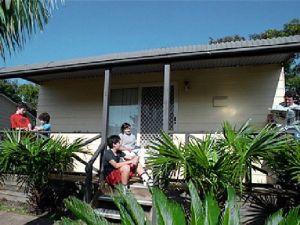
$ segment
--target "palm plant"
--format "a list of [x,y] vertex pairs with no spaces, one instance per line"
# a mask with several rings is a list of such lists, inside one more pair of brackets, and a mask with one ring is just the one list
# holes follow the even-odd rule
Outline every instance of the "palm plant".
[[291,175],[294,182],[298,183],[299,186],[300,182],[300,145],[298,144],[291,147],[289,152],[290,154],[289,160],[288,161],[290,166],[291,166],[289,171],[291,172]]
[[148,165],[153,171],[154,178],[157,180],[161,180],[168,183],[171,178],[178,180],[181,179],[189,181],[190,180],[194,182],[198,188],[200,188],[203,192],[213,190],[215,191],[224,189],[231,181],[229,166],[228,162],[219,154],[219,149],[217,140],[210,135],[207,136],[202,140],[192,138],[188,144],[176,146],[171,138],[166,133],[162,133],[162,139],[160,139],[150,147],[155,150],[149,158]]
[[300,171],[300,146],[298,142],[299,141],[294,140],[294,141],[287,144],[285,148],[278,149],[274,149],[270,151],[266,159],[266,164],[276,176],[277,183],[286,188],[294,188],[295,184],[299,183],[300,181],[299,177]]
[[247,224],[263,224],[263,221],[271,214],[277,211],[281,208],[285,212],[289,211],[291,208],[300,204],[299,173],[300,175],[300,146],[298,141],[294,140],[289,140],[285,147],[272,149],[268,150],[268,155],[264,158],[265,164],[268,168],[268,173],[272,175],[272,177],[276,177],[276,184],[271,188],[269,188],[267,193],[251,192],[245,193],[244,198],[250,206],[247,220]]
[[286,149],[289,144],[293,142],[293,140],[290,136],[283,134],[281,130],[277,128],[274,128],[268,125],[259,130],[254,129],[248,122],[244,124],[237,130],[228,123],[226,121],[223,126],[223,132],[224,138],[220,140],[220,149],[221,154],[229,160],[231,165],[232,177],[233,180],[241,185],[244,178],[250,180],[250,173],[253,163],[261,164],[261,160],[268,160],[269,154],[273,151]]
[[48,196],[47,190],[49,190],[49,177],[50,173],[62,173],[70,169],[72,166],[75,153],[89,153],[85,150],[83,150],[83,139],[76,139],[73,143],[69,143],[62,137],[55,139],[46,139],[38,138],[34,135],[30,133],[21,133],[19,130],[11,133],[9,132],[5,133],[4,139],[0,145],[0,173],[5,174],[13,174],[17,176],[18,183],[25,188],[25,192],[30,194],[31,202],[35,204],[35,208],[39,209],[43,207],[43,198]]
[[[152,188],[153,199],[156,216],[156,220],[151,222],[154,224],[163,225],[167,224],[182,225],[188,224],[193,225],[240,225],[239,207],[237,205],[235,192],[233,188],[228,188],[228,197],[222,212],[213,193],[207,193],[202,201],[199,196],[196,188],[191,181],[188,185],[190,194],[190,217],[185,219],[185,213],[180,205],[170,200],[164,195],[162,191],[156,188]],[[122,225],[146,225],[150,224],[142,209],[129,191],[124,193],[123,188],[118,187],[114,200],[120,211]],[[78,224],[99,225],[109,225],[110,223],[103,218],[102,218],[87,204],[73,197],[69,197],[65,202],[66,207],[74,214],[77,220],[72,220],[68,218],[63,218],[57,223],[63,225],[74,225]],[[289,225],[291,224],[300,225],[299,208],[295,208],[290,211],[285,217],[282,211],[278,211],[267,220],[265,224],[268,225]]]
[[5,54],[6,50],[10,55],[11,52],[23,47],[26,40],[29,37],[38,30],[43,30],[44,25],[47,24],[52,10],[56,4],[57,0],[2,0],[0,3],[0,54],[3,59],[5,58]]
[[[240,129],[233,128],[229,123],[225,122],[223,126],[223,138],[217,139],[208,134],[203,140],[196,139],[192,139],[189,143],[185,144],[175,145],[172,139],[166,133],[162,133],[162,138],[152,144],[151,148],[154,150],[149,160],[149,165],[153,170],[154,177],[158,180],[169,181],[171,177],[176,178],[180,178],[187,181],[193,181],[198,188],[203,191],[223,192],[228,185],[235,187],[241,187],[244,178],[249,176],[249,172],[253,162],[260,163],[260,160],[266,158],[271,150],[282,149],[286,148],[291,139],[281,133],[278,129],[267,126],[262,129],[257,131],[246,122]],[[181,176],[174,177],[175,172]]]

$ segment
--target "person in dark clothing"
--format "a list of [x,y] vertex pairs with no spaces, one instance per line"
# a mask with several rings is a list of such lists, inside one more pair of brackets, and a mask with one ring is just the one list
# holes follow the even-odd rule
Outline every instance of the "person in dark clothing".
[[[139,159],[138,156],[130,156],[126,155],[120,150],[121,144],[121,138],[117,135],[113,135],[108,138],[107,142],[110,149],[106,149],[104,156],[104,176],[107,183],[111,185],[121,184],[127,187],[130,178],[135,175],[136,172],[143,179],[144,183],[148,183],[152,182],[148,174],[144,170],[142,166],[138,163]],[[122,157],[126,160],[121,163],[120,159]]]

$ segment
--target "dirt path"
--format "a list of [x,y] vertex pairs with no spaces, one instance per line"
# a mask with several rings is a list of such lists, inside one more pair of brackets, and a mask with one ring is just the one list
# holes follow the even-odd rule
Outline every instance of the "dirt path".
[[52,221],[47,218],[39,217],[38,216],[22,215],[10,212],[8,212],[0,211],[0,224],[3,225],[52,225],[53,223]]

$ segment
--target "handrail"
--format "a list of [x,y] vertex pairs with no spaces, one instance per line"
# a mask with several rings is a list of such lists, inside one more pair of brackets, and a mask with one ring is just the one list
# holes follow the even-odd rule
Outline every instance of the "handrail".
[[82,144],[84,146],[89,144],[102,137],[102,136],[103,135],[99,134],[94,137],[89,139]]
[[[98,148],[93,155],[89,161],[86,165],[85,169],[86,173],[85,186],[86,189],[84,199],[89,204],[92,199],[92,168],[95,161],[101,153],[102,156],[106,146],[106,142],[105,141],[101,143]],[[100,169],[101,171],[101,168]]]
[[271,174],[269,172],[265,170],[254,165],[251,165],[253,169],[258,171],[264,174],[269,176]]

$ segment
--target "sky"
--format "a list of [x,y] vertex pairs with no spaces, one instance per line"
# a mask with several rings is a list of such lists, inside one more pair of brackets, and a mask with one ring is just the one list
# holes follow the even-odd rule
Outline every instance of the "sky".
[[6,62],[0,60],[0,67],[8,67],[28,64],[32,64],[103,55],[112,53],[144,50],[153,48],[174,47],[199,44],[208,44],[209,38],[218,38],[228,35],[238,34],[246,37],[250,34],[262,32],[270,28],[281,29],[284,24],[295,18],[300,18],[300,1],[244,1],[240,0],[232,1],[190,1],[186,0],[176,1],[167,0],[163,1],[155,0],[141,1],[113,1],[65,0],[64,4],[58,6],[44,30],[32,36],[23,49],[7,57]]

